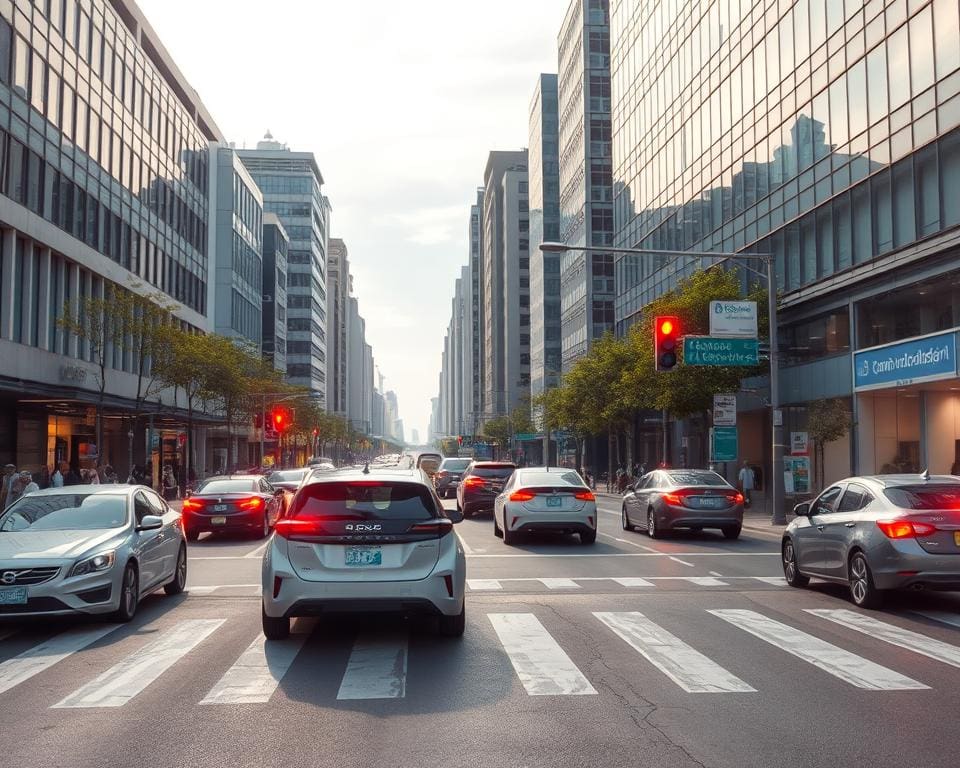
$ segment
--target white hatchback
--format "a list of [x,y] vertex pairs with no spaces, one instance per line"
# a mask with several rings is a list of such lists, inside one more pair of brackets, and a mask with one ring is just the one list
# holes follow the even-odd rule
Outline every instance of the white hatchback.
[[514,543],[520,533],[527,531],[554,531],[562,533],[577,533],[582,544],[594,544],[597,534],[597,513],[595,496],[578,473],[571,469],[538,467],[516,469],[494,502],[494,533],[509,545]]
[[442,635],[462,636],[465,625],[465,554],[459,539],[453,532],[453,523],[462,520],[460,514],[443,508],[427,475],[419,470],[372,470],[365,468],[315,474],[298,491],[285,516],[278,521],[262,562],[262,626],[267,639],[282,639],[289,634],[291,617],[344,613],[378,613],[423,614],[437,616]]

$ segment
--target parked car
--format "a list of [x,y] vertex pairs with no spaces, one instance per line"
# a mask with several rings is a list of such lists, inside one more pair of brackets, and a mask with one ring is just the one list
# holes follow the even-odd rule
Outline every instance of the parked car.
[[554,531],[560,533],[577,533],[582,544],[594,544],[597,534],[597,513],[595,497],[582,477],[575,471],[569,469],[540,467],[542,468],[522,468],[514,471],[495,501],[494,516],[494,533],[508,545],[515,543],[521,533],[536,531]]
[[934,476],[925,473],[851,477],[829,486],[812,501],[799,504],[794,508],[795,517],[783,535],[781,552],[785,579],[792,587],[804,587],[812,576],[847,585],[853,602],[859,607],[874,608],[882,604],[885,591],[895,589],[960,590],[960,481],[954,476]]
[[202,482],[191,495],[184,499],[182,507],[186,535],[189,541],[195,541],[202,532],[252,533],[262,538],[268,536],[275,521],[282,514],[284,490],[274,489],[263,477],[244,475],[227,475],[211,477]]
[[436,473],[443,460],[442,455],[437,453],[422,453],[417,456],[415,465],[417,469],[421,469],[431,476]]
[[650,538],[657,538],[669,531],[677,529],[689,529],[697,531],[707,528],[719,528],[727,539],[737,539],[741,533],[744,505],[743,495],[715,471],[694,469],[659,469],[647,473],[624,495],[621,512],[621,522],[623,530],[632,530],[638,526],[646,530]]
[[433,478],[438,495],[442,498],[448,498],[456,495],[459,484],[464,472],[471,463],[471,458],[444,458]]
[[169,596],[183,592],[187,576],[187,554],[180,514],[170,508],[156,492],[138,485],[66,486],[37,491],[19,499],[0,516],[0,617],[83,614],[111,614],[115,620],[126,622],[134,617],[141,598],[161,586]]
[[485,512],[493,512],[495,498],[503,489],[505,483],[517,468],[515,464],[508,462],[474,461],[465,470],[457,490],[457,508],[466,518]]
[[444,510],[428,478],[418,469],[344,470],[314,477],[301,487],[287,516],[278,522],[262,564],[262,623],[265,636],[272,640],[288,636],[291,618],[334,613],[378,613],[425,614],[437,617],[442,635],[461,636],[465,626],[465,555],[457,537],[452,532],[453,524],[463,518],[457,513]]

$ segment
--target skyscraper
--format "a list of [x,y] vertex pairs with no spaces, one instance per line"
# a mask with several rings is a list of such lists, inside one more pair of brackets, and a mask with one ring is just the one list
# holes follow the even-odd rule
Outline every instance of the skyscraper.
[[264,358],[270,361],[276,370],[286,372],[286,354],[287,262],[289,240],[278,217],[272,213],[265,213],[263,219],[263,301],[262,324],[262,350]]
[[348,299],[352,291],[348,252],[345,242],[338,238],[330,238],[328,252],[327,287],[327,350],[328,372],[327,408],[329,412],[343,415],[347,414],[347,347]]

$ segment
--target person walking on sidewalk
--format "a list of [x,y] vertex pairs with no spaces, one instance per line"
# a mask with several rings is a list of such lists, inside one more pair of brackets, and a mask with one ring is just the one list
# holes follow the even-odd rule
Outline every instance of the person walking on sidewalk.
[[750,507],[752,503],[752,491],[754,487],[754,473],[747,460],[744,460],[738,476],[740,489],[744,497],[744,503],[745,507]]

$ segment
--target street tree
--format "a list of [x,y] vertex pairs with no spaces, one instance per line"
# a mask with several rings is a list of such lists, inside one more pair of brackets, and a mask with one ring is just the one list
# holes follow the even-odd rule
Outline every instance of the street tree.
[[824,483],[824,451],[826,444],[841,439],[849,430],[851,426],[851,414],[845,401],[839,398],[815,401],[808,409],[807,420],[808,437],[813,442],[814,452],[814,470],[816,481],[821,488]]

